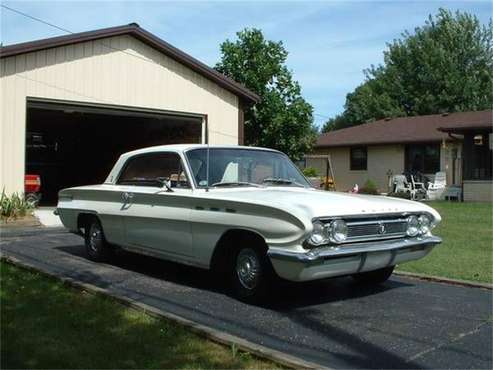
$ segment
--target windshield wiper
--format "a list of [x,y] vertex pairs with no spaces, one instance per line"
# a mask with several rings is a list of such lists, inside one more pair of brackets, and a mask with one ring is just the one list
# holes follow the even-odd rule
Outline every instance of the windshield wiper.
[[246,182],[219,182],[212,184],[211,187],[219,187],[238,186],[245,186],[260,187],[260,185],[254,183]]
[[283,185],[295,185],[303,187],[305,187],[304,185],[289,179],[279,178],[266,178],[261,182],[265,183],[269,183]]

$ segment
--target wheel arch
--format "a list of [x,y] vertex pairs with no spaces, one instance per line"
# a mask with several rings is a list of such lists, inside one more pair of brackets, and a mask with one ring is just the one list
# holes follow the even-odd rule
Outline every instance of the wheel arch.
[[80,212],[77,217],[77,226],[78,230],[85,229],[88,225],[89,222],[95,219],[99,220],[100,223],[101,221],[97,213],[93,212]]
[[232,254],[237,248],[246,244],[250,245],[254,248],[257,248],[262,251],[267,251],[268,247],[264,237],[256,231],[240,228],[233,228],[224,232],[219,239],[216,244],[213,251],[210,263],[210,268],[212,271],[219,272],[227,263]]

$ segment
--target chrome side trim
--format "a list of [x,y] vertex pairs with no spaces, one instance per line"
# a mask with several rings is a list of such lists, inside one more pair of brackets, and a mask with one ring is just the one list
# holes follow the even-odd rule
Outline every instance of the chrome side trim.
[[375,242],[352,244],[330,247],[324,247],[315,249],[308,252],[300,253],[276,249],[269,249],[267,253],[269,258],[301,263],[309,266],[323,263],[324,259],[342,257],[352,255],[358,255],[364,253],[387,251],[397,251],[401,249],[434,247],[442,242],[442,238],[435,236],[423,237]]
[[128,245],[121,245],[120,248],[128,251],[134,253],[141,254],[152,257],[182,264],[200,268],[207,269],[210,267],[206,265],[189,259],[184,258],[180,258],[180,255],[173,254],[164,252],[165,251],[160,251],[152,250],[146,247],[140,247],[133,245],[132,246]]

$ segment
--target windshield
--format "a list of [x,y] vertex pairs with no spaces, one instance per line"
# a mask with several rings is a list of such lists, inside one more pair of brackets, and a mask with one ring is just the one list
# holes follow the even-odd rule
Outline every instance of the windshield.
[[221,148],[209,148],[209,176],[207,176],[207,148],[192,149],[186,153],[196,185],[200,188],[208,187],[213,187],[260,186],[264,185],[275,186],[287,186],[310,187],[310,183],[306,180],[295,165],[282,153],[260,150]]

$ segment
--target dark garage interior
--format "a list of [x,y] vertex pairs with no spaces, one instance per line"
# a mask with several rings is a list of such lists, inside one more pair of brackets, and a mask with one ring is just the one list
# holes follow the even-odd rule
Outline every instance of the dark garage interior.
[[58,190],[68,187],[100,183],[104,181],[118,157],[123,153],[148,146],[183,143],[200,143],[202,134],[202,117],[155,112],[108,108],[44,102],[28,102],[26,140],[26,160],[25,173],[39,175],[41,179],[41,205],[56,205]]

